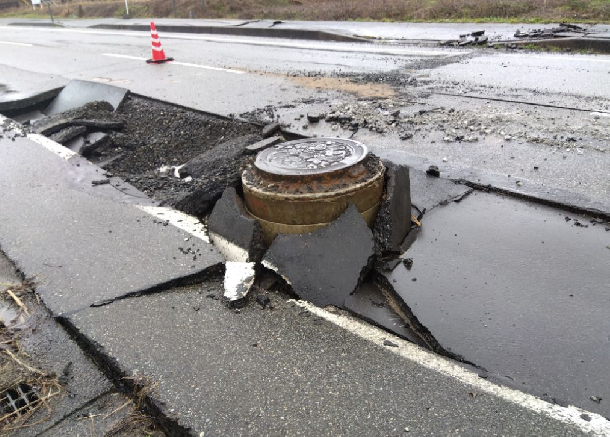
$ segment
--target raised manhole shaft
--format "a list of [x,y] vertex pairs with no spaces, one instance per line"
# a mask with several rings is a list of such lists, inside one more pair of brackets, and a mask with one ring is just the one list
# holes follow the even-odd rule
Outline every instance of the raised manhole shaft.
[[353,140],[327,138],[317,138],[288,142],[265,150],[258,155],[254,165],[245,170],[242,177],[245,202],[249,211],[262,225],[266,243],[270,244],[278,233],[306,233],[325,226],[339,217],[350,203],[354,204],[370,227],[374,223],[383,191],[384,167],[378,158],[368,154],[366,146]]

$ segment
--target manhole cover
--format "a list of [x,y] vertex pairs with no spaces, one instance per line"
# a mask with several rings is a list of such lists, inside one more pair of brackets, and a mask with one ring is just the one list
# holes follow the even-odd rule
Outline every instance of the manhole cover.
[[257,155],[255,164],[258,169],[275,175],[296,176],[318,174],[332,172],[348,168],[361,161],[366,157],[368,151],[365,145],[353,140],[333,138],[314,138],[287,142],[265,150]]

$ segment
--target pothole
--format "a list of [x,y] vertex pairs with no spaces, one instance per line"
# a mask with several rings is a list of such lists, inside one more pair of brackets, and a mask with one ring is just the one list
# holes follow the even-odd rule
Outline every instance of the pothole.
[[[227,299],[231,305],[239,305],[262,272],[274,271],[295,295],[321,306],[332,305],[349,310],[371,320],[366,310],[349,308],[346,302],[370,276],[378,261],[386,262],[398,259],[414,240],[419,222],[412,219],[409,167],[385,162],[369,153],[366,145],[351,140],[335,138],[317,138],[293,141],[277,122],[262,127],[253,124],[215,116],[134,95],[120,94],[111,85],[95,84],[95,88],[121,98],[108,102],[97,100],[105,95],[93,93],[88,103],[46,116],[43,109],[20,115],[30,131],[45,135],[84,156],[105,170],[104,179],[93,181],[93,186],[114,184],[113,177],[118,176],[161,203],[196,216],[208,224],[211,239],[229,262],[226,269]],[[403,330],[418,327],[406,320],[397,335],[405,336]],[[392,316],[401,317],[388,303]],[[57,108],[59,104],[54,102],[49,106]]]

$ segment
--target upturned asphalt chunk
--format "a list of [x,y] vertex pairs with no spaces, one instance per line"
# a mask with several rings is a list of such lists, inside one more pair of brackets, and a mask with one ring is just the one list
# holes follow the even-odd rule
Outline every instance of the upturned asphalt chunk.
[[[224,260],[213,246],[136,208],[133,203],[152,205],[151,201],[128,185],[115,182],[93,187],[91,181],[104,179],[104,171],[76,155],[66,160],[27,138],[18,138],[14,141],[0,140],[0,246],[27,276],[36,276],[39,283],[37,290],[47,306],[56,315],[104,303],[126,295],[143,292],[194,275],[201,275]],[[72,152],[46,139],[48,147],[67,157]]]
[[356,288],[363,272],[369,263],[374,251],[373,235],[354,205],[350,204],[346,211],[335,221],[328,226],[307,234],[281,234],[276,238],[263,259],[263,265],[274,270],[287,279],[297,295],[319,306],[333,305],[343,307],[345,300]]
[[199,216],[209,213],[227,186],[239,186],[242,171],[247,159],[251,159],[250,152],[245,148],[263,139],[259,135],[251,134],[233,139],[220,144],[212,149],[197,156],[189,161],[179,170],[181,177],[190,176],[196,179],[196,188],[190,193],[175,201],[175,207],[187,213]]
[[259,222],[250,216],[234,188],[230,187],[224,191],[222,198],[216,204],[213,211],[208,220],[208,226],[212,240],[223,254],[228,261],[260,261],[265,249],[263,239],[263,232]]
[[399,252],[401,244],[409,232],[411,225],[411,200],[410,187],[409,168],[403,165],[394,164],[390,162],[385,162],[386,168],[386,185],[385,198],[382,203],[376,220],[373,229],[375,236],[376,248],[378,252]]
[[[443,348],[487,370],[490,377],[560,404],[572,404],[610,418],[610,377],[607,365],[610,361],[608,304],[610,296],[610,251],[606,247],[610,241],[610,234],[603,224],[553,208],[494,195],[476,192],[461,202],[437,208],[425,216],[419,236],[406,255],[413,260],[410,269],[401,265],[387,275],[389,282],[410,308],[413,314],[430,332]],[[601,403],[592,402],[591,396],[603,398]]]
[[87,103],[98,101],[105,101],[110,103],[113,107],[116,110],[123,101],[129,91],[126,89],[110,85],[100,83],[77,80],[72,80],[66,86],[43,112],[49,116],[82,106]]

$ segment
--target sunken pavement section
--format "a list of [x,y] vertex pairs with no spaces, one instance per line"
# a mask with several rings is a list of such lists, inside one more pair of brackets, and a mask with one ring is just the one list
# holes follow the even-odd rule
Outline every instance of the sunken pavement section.
[[[589,421],[597,425],[610,415],[608,383],[608,296],[609,224],[598,219],[471,188],[446,179],[432,168],[428,174],[385,160],[384,192],[372,230],[352,203],[329,225],[305,234],[280,234],[267,249],[262,225],[249,214],[242,198],[241,175],[260,151],[294,139],[277,124],[262,126],[219,118],[135,96],[115,87],[73,80],[61,93],[14,105],[4,112],[23,124],[4,119],[0,150],[0,247],[26,277],[36,277],[36,291],[47,308],[120,390],[129,390],[135,377],[151,381],[155,386],[142,395],[169,435],[401,435],[411,431],[418,435],[579,435]],[[583,409],[580,428],[560,422],[429,369],[398,354],[404,339],[442,355],[486,379],[522,390],[560,406],[574,405]],[[369,342],[304,308],[299,297],[350,320],[354,315],[384,329],[382,343]],[[111,390],[107,378],[97,394]]]

